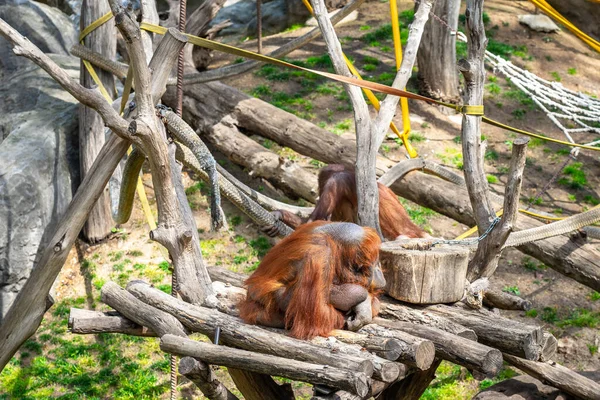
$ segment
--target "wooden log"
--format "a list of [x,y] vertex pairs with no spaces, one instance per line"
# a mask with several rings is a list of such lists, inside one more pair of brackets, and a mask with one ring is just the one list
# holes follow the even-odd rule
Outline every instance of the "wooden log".
[[273,333],[257,326],[247,325],[237,318],[227,315],[210,308],[195,306],[170,296],[163,292],[139,281],[134,281],[128,285],[127,290],[140,300],[169,314],[180,320],[191,330],[212,336],[216,328],[220,326],[221,332],[220,336],[223,343],[241,348],[295,359],[303,361],[319,363],[363,373],[369,376],[373,375],[373,366],[371,362],[352,355],[332,353],[328,350],[304,341]]
[[215,376],[209,365],[203,362],[197,360],[191,357],[184,357],[180,360],[178,370],[180,374],[186,377],[196,385],[209,400],[238,400],[238,397],[231,393]]
[[68,326],[72,333],[81,334],[114,333],[118,333],[137,336],[153,337],[157,336],[155,332],[148,328],[140,325],[120,315],[112,313],[104,313],[95,311],[71,308],[68,322]]
[[314,203],[317,197],[317,177],[301,167],[293,161],[284,159],[241,133],[233,120],[228,115],[222,121],[206,130],[201,134],[216,148],[234,162],[248,169],[251,175],[261,176],[269,180],[289,193],[292,193]]
[[439,316],[425,310],[412,308],[402,304],[398,304],[395,300],[383,297],[381,304],[381,309],[379,315],[388,319],[422,325],[441,330],[470,340],[477,341],[477,336],[473,330],[462,325],[455,323],[444,317]]
[[489,307],[494,307],[499,309],[508,310],[521,310],[526,311],[531,309],[532,305],[531,301],[522,298],[502,291],[488,290],[484,292],[483,304]]
[[[398,361],[408,365],[416,367],[421,370],[428,369],[433,362],[435,355],[435,345],[429,340],[424,339],[399,331],[394,337],[400,347],[399,350],[399,354]],[[328,339],[320,338],[316,338],[320,342]],[[370,337],[379,337],[375,334],[371,334]],[[387,380],[381,379],[385,382],[391,382],[391,380]]]
[[404,344],[402,341],[392,338],[384,338],[371,335],[364,335],[349,331],[343,330],[333,330],[330,334],[337,339],[345,343],[358,345],[370,352],[374,353],[383,358],[393,361],[398,360],[403,350]]
[[[33,60],[41,66],[71,94],[83,103],[91,105],[96,104],[105,119],[105,123],[119,134],[109,136],[89,173],[81,183],[78,190],[33,270],[5,317],[0,327],[0,368],[2,369],[25,340],[36,331],[47,309],[47,298],[50,290],[67,258],[72,246],[87,218],[89,210],[100,196],[112,174],[129,147],[129,142],[119,137],[127,135],[127,122],[120,119],[112,107],[102,109],[107,103],[95,92],[82,92],[78,86],[73,84],[72,79],[46,56],[16,32],[0,21],[0,32],[14,45],[19,47],[21,54]],[[166,83],[166,79],[173,66],[177,49],[168,47],[176,53],[163,53],[160,58],[154,56],[149,66],[154,72],[154,80],[152,84],[152,97],[156,102],[162,96]],[[159,47],[158,51],[167,37],[166,35]],[[28,315],[27,319],[23,320],[23,315]]]
[[364,398],[363,397],[355,395],[355,394],[344,391],[337,391],[333,393],[328,395],[316,395],[312,397],[311,396],[311,400],[361,400]]
[[[600,251],[577,235],[561,235],[525,244],[516,248],[568,277],[573,279],[595,290],[600,291]],[[392,186],[393,191],[410,200],[469,226],[474,226],[474,221],[466,190],[452,183],[444,181],[434,176],[412,171],[401,180],[395,182]],[[522,230],[537,227],[543,223],[531,217],[520,214],[515,225],[515,230]],[[314,153],[313,158],[319,159],[318,155]]]
[[167,334],[172,334],[187,337],[187,332],[179,320],[167,312],[161,311],[150,305],[149,305],[138,299],[126,290],[122,288],[115,283],[109,281],[102,286],[101,298],[104,303],[112,307],[125,317],[140,325],[149,327],[160,336]]
[[405,365],[384,359],[376,355],[364,350],[357,346],[353,345],[349,345],[339,341],[332,337],[327,338],[321,337],[316,337],[311,340],[312,343],[325,348],[336,354],[346,354],[351,355],[368,360],[373,364],[374,369],[373,376],[385,383],[393,382],[406,376],[407,369]]
[[164,351],[182,356],[190,356],[212,364],[242,369],[263,374],[283,376],[291,379],[321,384],[349,391],[364,397],[367,393],[370,382],[368,377],[362,373],[329,366],[308,363],[291,359],[258,353],[196,341],[168,334],[161,337],[160,347]]
[[435,377],[435,373],[442,360],[438,358],[431,366],[429,369],[422,371],[418,371],[412,374],[405,379],[394,384],[384,391],[378,399],[383,400],[419,400],[421,396]]
[[[89,172],[102,147],[106,143],[105,126],[100,115],[94,110],[82,104],[79,107],[79,149],[81,173],[81,178],[85,177]],[[91,210],[83,229],[83,235],[89,242],[95,243],[110,235],[113,224],[109,190],[105,188]],[[116,29],[114,24],[107,23],[100,26],[86,36],[84,43],[86,47],[110,59],[114,58],[116,54]],[[84,0],[81,7],[80,28],[82,30],[103,15],[110,11],[108,1],[94,1]],[[108,101],[115,96],[114,89],[114,76],[106,71],[96,69],[97,74],[109,97]],[[94,81],[82,62],[80,62],[80,84],[85,87],[90,88],[98,86]]]
[[578,399],[587,400],[600,400],[600,384],[589,379],[554,362],[540,362],[527,360],[508,354],[504,354],[504,359],[510,364],[544,383],[557,388],[573,396]]
[[543,347],[541,352],[539,361],[545,362],[553,359],[556,354],[558,346],[557,339],[552,334],[548,332],[543,332]]
[[528,326],[517,321],[511,320],[483,310],[477,311],[464,309],[443,305],[435,305],[427,307],[427,309],[437,314],[445,317],[455,322],[473,329],[476,333],[481,343],[497,348],[506,353],[524,357],[529,360],[538,360],[543,346],[543,333],[542,329],[536,326]]
[[380,254],[381,263],[387,284],[386,291],[389,296],[402,301],[419,304],[429,304],[446,303],[458,301],[463,297],[469,254],[469,250],[461,247],[436,246],[426,251],[409,249],[396,242],[387,242],[382,244]]
[[295,396],[290,383],[278,384],[268,375],[256,373],[240,369],[228,368],[229,373],[236,386],[244,396],[245,400],[294,400]]
[[495,376],[500,370],[502,366],[502,356],[500,351],[477,342],[462,338],[434,328],[403,322],[391,321],[380,318],[374,318],[375,325],[368,325],[359,330],[359,333],[371,333],[379,336],[390,337],[396,337],[398,331],[399,331],[430,340],[434,343],[437,357],[450,361],[456,364],[464,366],[468,369],[478,371],[489,377]]

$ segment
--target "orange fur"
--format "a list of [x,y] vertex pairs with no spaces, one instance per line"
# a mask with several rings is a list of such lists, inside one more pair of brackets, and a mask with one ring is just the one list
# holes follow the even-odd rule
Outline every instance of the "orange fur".
[[[331,330],[343,328],[345,316],[328,302],[331,290],[333,284],[354,283],[368,288],[372,266],[378,261],[380,242],[380,238],[372,228],[364,228],[364,237],[359,245],[349,245],[341,243],[325,232],[313,232],[318,227],[328,224],[324,220],[301,225],[296,231],[277,244],[264,258],[256,270],[246,281],[247,298],[239,304],[240,317],[249,323],[273,326],[282,325],[289,330],[292,337],[306,339],[321,335],[327,335]],[[281,303],[284,298],[290,298],[287,307]]]
[[[355,171],[340,165],[333,164],[322,169],[319,174],[319,199],[312,214],[308,221],[323,220],[357,222],[357,200]],[[428,237],[429,235],[412,222],[406,211],[393,192],[385,186],[378,183],[379,201],[379,217],[381,229],[384,237],[389,240],[393,240],[402,235],[412,238]]]

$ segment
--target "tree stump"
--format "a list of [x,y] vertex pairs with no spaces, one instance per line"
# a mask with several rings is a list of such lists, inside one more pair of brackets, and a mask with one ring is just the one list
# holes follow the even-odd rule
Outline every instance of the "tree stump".
[[469,250],[465,248],[444,246],[429,247],[430,240],[420,240],[388,242],[381,245],[380,256],[382,266],[387,283],[386,292],[392,297],[399,300],[415,304],[424,304],[447,303],[459,301],[463,297],[469,254]]

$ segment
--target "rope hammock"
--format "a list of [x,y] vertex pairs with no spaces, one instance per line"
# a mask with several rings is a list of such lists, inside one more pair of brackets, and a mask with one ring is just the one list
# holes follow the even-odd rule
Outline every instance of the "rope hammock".
[[[564,134],[569,142],[576,143],[571,134],[580,133],[593,133],[600,134],[600,100],[584,94],[567,89],[561,83],[547,81],[530,72],[518,67],[511,62],[486,50],[486,61],[492,66],[494,73],[499,71],[506,77],[520,90],[529,96],[533,101]],[[466,42],[466,38],[462,32],[458,32],[457,37],[462,41]],[[597,139],[584,145],[595,145],[600,143],[600,139]]]

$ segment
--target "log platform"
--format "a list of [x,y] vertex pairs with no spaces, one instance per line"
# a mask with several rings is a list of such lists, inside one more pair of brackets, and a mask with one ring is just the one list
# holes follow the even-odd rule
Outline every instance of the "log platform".
[[[321,388],[328,386],[329,394],[315,393],[315,399],[335,398],[364,399],[390,388],[404,390],[432,377],[441,360],[446,360],[488,377],[497,376],[504,360],[516,366],[527,366],[527,373],[551,377],[552,384],[562,389],[561,378],[564,374],[566,388],[573,392],[572,378],[565,370],[555,367],[548,373],[548,363],[556,354],[556,338],[540,329],[511,321],[485,310],[473,311],[458,305],[417,306],[383,297],[381,316],[357,332],[333,331],[330,337],[303,341],[288,337],[285,331],[244,324],[237,316],[237,311],[229,306],[213,305],[209,308],[190,304],[170,296],[141,281],[132,281],[125,290],[112,283],[106,283],[101,297],[116,310],[105,313],[72,308],[68,326],[74,334],[94,334],[105,332],[161,337],[161,349],[184,357],[179,369],[192,377],[192,381],[206,393],[220,393],[208,398],[227,398],[232,396],[216,378],[205,373],[206,364],[225,366],[234,371],[259,377],[271,385],[270,374],[311,383]],[[216,267],[210,267],[209,274],[228,282],[214,282],[218,299],[220,289],[242,293],[244,289],[233,286],[243,281],[243,274],[225,273]],[[211,338],[219,327],[221,347],[187,339],[183,333],[198,332]],[[283,393],[283,387],[274,386]]]

